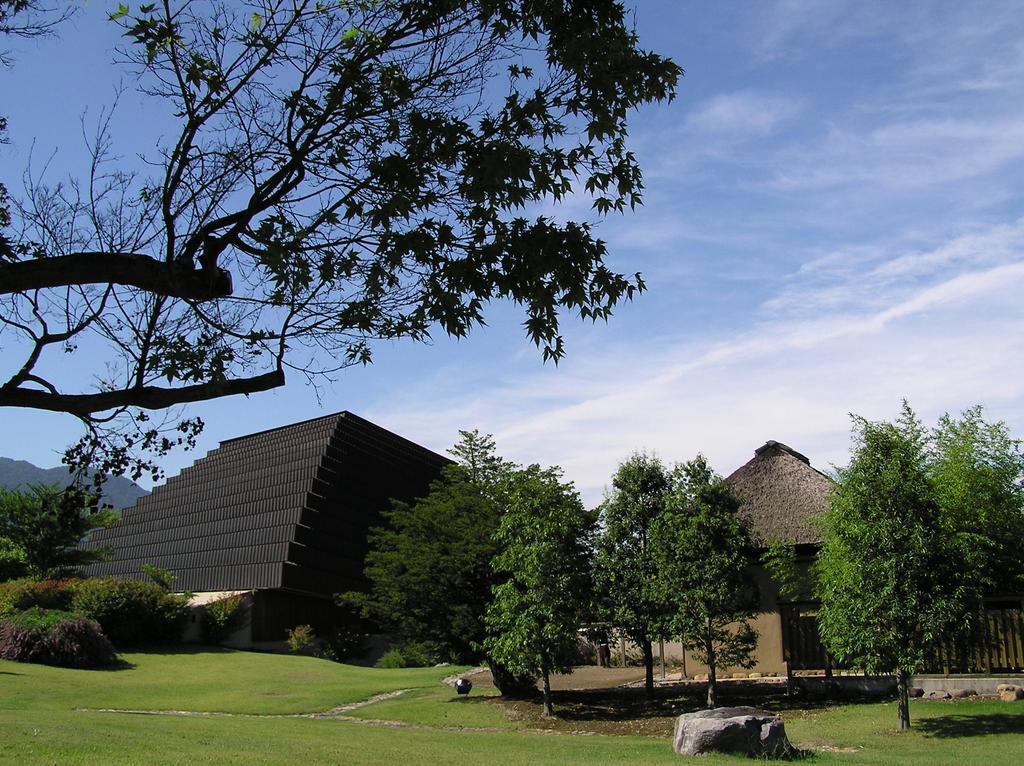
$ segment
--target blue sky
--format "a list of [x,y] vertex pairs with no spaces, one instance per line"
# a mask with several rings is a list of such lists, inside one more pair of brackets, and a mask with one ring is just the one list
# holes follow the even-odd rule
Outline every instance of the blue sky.
[[[619,270],[643,272],[650,290],[604,325],[567,324],[568,357],[556,369],[527,343],[515,307],[492,306],[488,326],[460,343],[440,338],[432,345],[384,344],[371,367],[352,369],[316,391],[295,378],[284,391],[196,406],[207,424],[198,455],[226,438],[346,408],[441,452],[464,427],[493,433],[503,454],[515,460],[560,465],[593,504],[619,461],[636,449],[654,450],[670,462],[704,452],[722,474],[739,466],[768,438],[788,443],[823,468],[847,462],[851,413],[891,419],[905,396],[926,420],[979,403],[1024,436],[1024,92],[1024,16],[1018,3],[694,2],[642,0],[633,4],[642,45],[670,56],[686,69],[675,103],[644,109],[632,120],[631,141],[645,172],[645,206],[636,213],[607,219],[600,228]],[[93,118],[112,93],[108,48],[117,40],[101,19],[110,3],[92,0],[58,40],[13,44],[16,66],[0,75],[12,144],[0,151],[0,174],[15,191],[31,149],[35,168],[53,153],[50,169],[84,164],[79,116]],[[1,413],[0,455],[52,466],[78,429],[71,418],[8,409]],[[120,98],[120,124],[146,123],[145,105],[130,91]],[[116,136],[121,152],[145,151],[146,132],[119,128]],[[588,200],[575,197],[552,211],[556,216],[593,218]],[[197,456],[178,453],[165,462],[172,474]]]

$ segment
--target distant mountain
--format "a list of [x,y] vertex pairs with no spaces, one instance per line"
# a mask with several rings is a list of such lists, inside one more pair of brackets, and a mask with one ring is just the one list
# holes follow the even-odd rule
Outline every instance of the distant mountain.
[[[55,484],[63,487],[70,483],[71,478],[68,469],[64,466],[46,469],[40,468],[26,461],[16,460],[0,457],[0,485],[7,489],[25,489],[34,484]],[[127,508],[133,506],[137,499],[150,493],[128,479],[121,477],[111,477],[105,482],[102,500],[116,508]]]

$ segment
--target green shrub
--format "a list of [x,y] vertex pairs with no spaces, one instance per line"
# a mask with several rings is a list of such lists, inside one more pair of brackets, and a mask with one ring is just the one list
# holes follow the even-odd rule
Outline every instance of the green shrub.
[[437,664],[440,660],[436,645],[426,642],[408,642],[397,645],[394,649],[401,653],[404,661],[404,667],[429,667]]
[[67,610],[71,608],[72,594],[72,587],[79,581],[75,579],[53,580],[40,581],[32,578],[24,578],[0,583],[0,618],[16,614],[34,607],[53,610]]
[[170,592],[174,582],[177,579],[175,574],[170,571],[145,562],[141,568],[144,575],[149,578],[152,582],[160,587],[165,591]]
[[439,663],[438,645],[427,642],[407,642],[393,645],[376,663],[376,667],[387,668],[418,667],[428,667]]
[[313,651],[315,640],[315,634],[313,628],[309,625],[299,625],[288,631],[287,643],[291,652],[297,654],[307,654]]
[[32,607],[17,614],[4,618],[3,623],[31,630],[37,630],[48,631],[61,621],[75,619],[79,616],[64,610],[52,609],[45,609],[38,607]]
[[8,537],[0,536],[0,582],[22,577],[27,573],[28,569],[27,555],[23,547],[19,545]]
[[174,642],[180,639],[188,615],[186,597],[168,593],[155,584],[106,578],[94,578],[80,581],[72,585],[71,610],[97,622],[116,647]]
[[203,641],[210,644],[219,644],[231,634],[243,626],[245,618],[245,597],[239,593],[204,605],[201,623],[201,630]]
[[391,649],[383,654],[375,664],[375,668],[394,669],[406,667],[404,658],[401,652],[396,649]]
[[342,662],[347,659],[361,657],[367,654],[369,634],[351,627],[346,627],[333,630],[323,638],[323,642],[318,651],[318,656],[322,658],[337,662]]
[[99,667],[111,665],[119,661],[114,648],[97,623],[67,612],[56,610],[47,610],[33,607],[23,612],[4,618],[0,623],[0,658],[9,660],[77,668]]

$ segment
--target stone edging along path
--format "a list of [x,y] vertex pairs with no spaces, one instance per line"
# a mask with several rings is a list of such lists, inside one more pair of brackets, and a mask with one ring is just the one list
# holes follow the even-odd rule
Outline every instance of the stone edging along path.
[[[265,718],[278,719],[296,718],[344,720],[367,724],[422,728],[436,728],[396,721],[358,718],[344,714],[382,701],[395,698],[412,690],[402,689],[375,695],[365,700],[340,706],[323,712],[288,714],[233,713],[215,711],[157,710],[150,709],[76,708],[76,712],[93,712],[138,715],[191,717]],[[459,678],[484,672],[487,668],[477,667],[462,673],[444,678],[441,683],[452,687]]]
[[365,700],[340,706],[324,712],[285,714],[234,713],[211,711],[125,709],[105,708],[101,709],[87,708],[76,708],[76,712],[92,712],[163,716],[194,717],[262,718],[280,719],[293,718],[328,719],[336,719],[341,718],[349,720],[363,721],[368,719],[361,719],[345,715],[345,713],[385,700],[395,698],[410,691],[410,689],[402,689],[372,696]]
[[[363,701],[348,704],[323,712],[291,714],[269,714],[235,713],[212,711],[158,710],[100,708],[76,708],[76,712],[108,713],[117,714],[180,717],[209,718],[286,719],[300,719],[333,720],[379,727],[396,728],[501,733],[510,730],[496,727],[473,727],[431,726],[391,720],[361,718],[345,714],[354,710],[385,700],[394,698],[413,690],[403,689],[376,695]],[[532,733],[550,735],[592,735],[594,732],[564,732],[548,730],[517,730],[518,733]]]

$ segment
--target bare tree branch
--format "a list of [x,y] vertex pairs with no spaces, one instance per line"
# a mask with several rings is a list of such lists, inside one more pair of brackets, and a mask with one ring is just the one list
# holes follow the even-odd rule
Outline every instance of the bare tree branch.
[[23,407],[59,412],[66,412],[81,417],[125,407],[136,407],[144,409],[161,409],[181,404],[240,394],[251,394],[269,390],[285,385],[285,375],[281,369],[248,378],[217,381],[172,388],[145,386],[118,391],[103,392],[92,394],[65,394],[22,388],[0,388],[0,406]]
[[62,256],[39,258],[11,263],[0,263],[0,295],[56,287],[89,284],[116,284],[135,287],[155,294],[197,301],[209,301],[232,295],[232,282],[230,273],[222,268],[198,269],[180,262],[165,263],[139,253],[80,252]]

